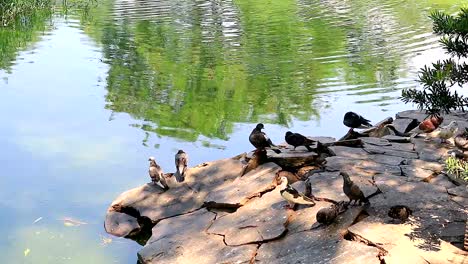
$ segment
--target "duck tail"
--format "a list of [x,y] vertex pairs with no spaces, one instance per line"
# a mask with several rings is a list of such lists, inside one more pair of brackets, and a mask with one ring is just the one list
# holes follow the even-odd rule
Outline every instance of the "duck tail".
[[276,154],[280,154],[281,152],[279,149],[275,148],[271,148]]

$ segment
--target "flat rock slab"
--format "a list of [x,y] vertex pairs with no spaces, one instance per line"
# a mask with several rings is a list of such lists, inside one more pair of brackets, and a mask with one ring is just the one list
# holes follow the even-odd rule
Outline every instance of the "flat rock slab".
[[366,144],[374,145],[379,146],[391,146],[391,144],[388,140],[380,138],[372,137],[364,137],[360,139]]
[[108,233],[118,237],[126,237],[132,233],[140,231],[140,226],[138,223],[137,218],[131,216],[127,214],[113,211],[108,211],[105,218],[104,225],[105,229]]
[[461,185],[463,186],[459,186],[451,188],[447,190],[450,195],[458,196],[468,198],[468,192],[467,185]]
[[208,162],[191,169],[189,174],[184,183],[173,186],[167,191],[162,190],[159,186],[151,184],[147,184],[130,190],[123,193],[113,201],[107,212],[105,223],[106,231],[117,236],[128,235],[130,229],[135,227],[133,219],[119,214],[114,214],[113,207],[117,206],[131,209],[141,216],[147,217],[154,222],[156,222],[162,219],[190,212],[202,207],[206,197],[211,190],[216,187],[223,184],[227,181],[231,181],[240,176],[244,165],[237,159],[224,159],[219,161]]
[[416,222],[403,224],[394,224],[386,223],[381,218],[371,216],[352,226],[348,229],[352,234],[357,235],[382,247],[388,252],[388,256],[385,256],[386,263],[412,263],[407,260],[415,261],[414,263],[421,263],[420,258],[427,260],[430,263],[464,263],[467,253],[460,250],[447,243],[436,238],[433,233],[428,232],[424,235],[421,235],[421,224],[424,226],[426,218]]
[[361,148],[357,148],[340,146],[332,146],[327,148],[329,149],[329,150],[332,155],[356,159],[365,159],[368,155],[368,153]]
[[335,171],[346,170],[350,173],[362,176],[371,176],[380,174],[391,175],[401,175],[401,170],[399,166],[395,166],[379,163],[375,161],[371,158],[367,159],[352,159],[344,157],[337,156],[334,156],[326,158],[326,170],[331,171]]
[[400,167],[404,176],[405,176],[411,181],[428,181],[432,178],[436,177],[440,171],[439,172],[435,172],[431,170],[427,170],[422,168],[418,166],[410,165],[402,165]]
[[224,235],[226,244],[232,246],[258,242],[269,240],[279,237],[286,232],[286,226],[289,216],[289,210],[282,207],[288,203],[281,197],[278,188],[263,195],[262,197],[253,199],[233,213],[217,218],[207,231],[212,234]]
[[[343,192],[343,179],[339,172],[323,172],[321,173],[316,173],[309,176],[308,180],[312,187],[312,192],[314,196],[318,197],[331,199],[335,201],[350,201],[347,197]],[[367,177],[362,177],[355,175],[351,174],[350,176],[354,183],[358,185],[363,192],[366,197],[373,193],[377,191],[377,187],[371,184],[371,183]]]
[[447,188],[445,189],[449,189],[455,187],[456,187],[456,185],[450,181],[446,175],[441,173],[435,177],[430,179],[429,182],[430,183],[437,186],[441,186]]
[[256,245],[248,245],[236,247],[230,247],[225,245],[221,236],[207,234],[205,230],[210,226],[216,215],[204,209],[192,213],[163,220],[156,225],[152,231],[153,235],[148,242],[138,253],[138,258],[143,264],[163,263],[248,263],[255,253]]
[[317,201],[315,206],[311,207],[306,207],[301,205],[292,212],[287,226],[288,234],[306,231],[311,230],[311,228],[316,228],[322,232],[325,236],[330,237],[342,235],[350,225],[351,226],[365,208],[362,206],[351,206],[344,212],[338,215],[334,222],[329,225],[321,225],[317,222],[316,217],[317,212],[321,209],[328,207],[332,205],[331,203],[321,201]]
[[385,155],[401,157],[407,159],[416,159],[418,158],[418,154],[414,151],[412,150],[414,146],[410,143],[404,144],[406,143],[392,143],[392,145],[388,146],[378,146],[370,144],[364,144],[364,150],[370,154],[385,154]]
[[270,162],[271,163],[262,164],[254,170],[230,182],[226,182],[212,190],[206,198],[204,203],[210,207],[238,207],[245,204],[251,198],[259,195],[263,192],[273,189],[276,185],[274,181],[276,173],[280,171],[282,168],[275,164]]
[[418,120],[410,118],[398,118],[400,119],[396,119],[393,123],[393,127],[394,126],[396,130],[402,133],[406,133],[410,131],[414,128],[418,126],[419,123]]
[[372,200],[372,208],[385,208],[387,209],[391,206],[400,204],[409,206],[413,211],[417,208],[422,209],[430,209],[447,208],[454,205],[450,200],[450,199],[445,188],[441,186],[436,186],[432,184],[424,182],[408,182],[405,178],[396,176],[388,176],[382,177],[378,176],[375,183],[382,192],[382,194],[375,196]]
[[353,242],[333,237],[327,237],[322,231],[307,231],[289,235],[279,240],[260,245],[255,259],[256,263],[271,263],[292,264],[303,263],[326,264],[332,263],[337,264],[341,263],[345,264],[353,263],[357,264],[368,263],[380,263],[378,258],[379,250],[374,247],[367,246],[362,243]]
[[297,167],[297,168],[305,166],[314,165],[319,156],[316,152],[301,151],[300,149],[294,150],[286,148],[281,150],[282,152],[278,154],[272,151],[273,150],[268,150],[267,153],[269,160],[284,168]]
[[411,141],[415,146],[415,150],[419,155],[419,159],[426,161],[438,162],[443,159],[450,157],[448,153],[450,149],[450,146],[446,144],[441,144],[433,140],[426,141],[422,138],[412,138]]

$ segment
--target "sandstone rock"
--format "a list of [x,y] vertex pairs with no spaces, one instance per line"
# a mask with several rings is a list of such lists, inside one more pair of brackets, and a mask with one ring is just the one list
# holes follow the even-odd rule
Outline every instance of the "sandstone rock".
[[261,165],[254,170],[241,177],[236,178],[235,181],[227,182],[212,189],[205,199],[205,204],[210,207],[238,207],[244,204],[253,197],[260,195],[260,193],[273,189],[276,185],[274,182],[276,173],[280,171],[282,168],[272,162]]
[[144,264],[163,263],[205,263],[209,264],[222,263],[248,263],[255,253],[256,245],[247,245],[236,247],[231,247],[224,244],[221,236],[207,234],[205,230],[210,226],[216,215],[203,209],[195,212],[163,220],[156,225],[153,229],[153,235],[145,246],[138,253],[139,261]]
[[401,171],[399,166],[395,166],[387,165],[375,162],[371,159],[365,160],[353,159],[342,157],[337,156],[333,156],[326,159],[326,171],[338,171],[344,169],[346,169],[349,173],[364,176],[364,175],[371,176],[379,174],[392,175],[401,175]]
[[[162,219],[190,212],[200,208],[204,205],[205,198],[211,190],[227,181],[236,179],[241,174],[243,167],[241,162],[236,159],[226,159],[206,163],[190,169],[190,173],[183,183],[178,185],[173,186],[167,191],[162,190],[159,186],[148,184],[138,187],[123,193],[113,201],[108,210],[105,221],[108,223],[105,227],[107,232],[117,235],[126,235],[132,226],[124,223],[132,223],[133,219],[128,219],[121,215],[113,214],[113,207],[117,206],[134,210],[140,217],[148,217],[152,222],[156,222]],[[122,225],[117,221],[124,221]]]
[[410,131],[414,128],[418,126],[419,122],[415,119],[407,118],[398,118],[400,119],[396,119],[393,123],[393,127],[394,126],[396,130],[402,133],[406,133]]
[[223,235],[225,239],[226,244],[230,246],[240,245],[274,239],[282,235],[286,230],[286,224],[288,220],[288,210],[282,207],[288,203],[281,197],[278,188],[263,195],[262,197],[253,199],[233,213],[217,218],[208,230],[209,233]]
[[361,148],[356,148],[340,146],[331,146],[333,147],[328,147],[329,150],[332,155],[350,158],[359,159],[365,159],[367,155],[367,153]]
[[338,216],[333,223],[327,226],[320,226],[316,219],[316,215],[319,210],[323,208],[329,207],[331,203],[321,201],[317,201],[315,206],[311,207],[299,206],[295,211],[291,213],[287,228],[288,230],[288,234],[311,230],[312,229],[318,228],[327,236],[333,236],[345,233],[346,229],[355,221],[364,209],[364,206],[351,206],[344,212],[338,215]]
[[365,263],[381,263],[377,257],[379,251],[377,248],[364,245],[365,244],[340,239],[335,236],[328,237],[321,231],[314,230],[292,234],[285,237],[279,240],[260,245],[260,247],[255,258],[256,262],[263,263],[277,263],[288,264],[307,263],[322,264],[335,263],[335,264],[348,263],[358,264]]
[[428,181],[432,178],[436,176],[437,176],[438,173],[430,170],[423,169],[419,167],[411,165],[401,165],[400,167],[403,173],[407,178],[408,176],[408,180],[415,181]]
[[[343,192],[343,181],[342,176],[339,175],[339,172],[325,172],[321,173],[316,173],[311,175],[308,179],[312,187],[312,192],[314,196],[318,197],[322,197],[338,201],[342,200],[349,201],[347,197]],[[377,191],[377,187],[371,184],[370,179],[366,177],[360,177],[360,175],[350,174],[351,180],[358,185],[363,192],[366,197],[373,193]]]
[[109,211],[106,216],[104,224],[105,229],[108,233],[118,237],[126,237],[132,233],[136,232],[141,228],[137,221],[137,218],[131,216],[127,214],[113,211]]
[[319,155],[315,152],[301,151],[298,150],[294,151],[291,149],[282,149],[282,152],[278,154],[270,150],[266,151],[269,158],[269,161],[273,162],[284,168],[291,168],[291,167],[295,168],[307,166],[311,165],[315,165],[315,161],[316,161]]
[[[432,263],[461,263],[466,254],[452,246],[439,239],[427,229],[426,232],[421,232],[421,226],[416,223],[398,224],[394,224],[386,223],[378,217],[371,216],[352,226],[348,229],[352,234],[363,238],[375,244],[379,245],[388,252],[388,257],[385,256],[386,263],[409,263],[408,260],[416,260],[416,263],[419,263],[418,256]],[[430,218],[425,218],[417,222],[425,226],[425,220]],[[405,258],[409,255],[409,259]],[[434,262],[430,261],[431,258]]]
[[433,184],[437,186],[441,186],[446,188],[447,189],[452,188],[457,186],[451,182],[447,177],[445,174],[439,174],[435,177],[430,179],[429,182],[429,183]]

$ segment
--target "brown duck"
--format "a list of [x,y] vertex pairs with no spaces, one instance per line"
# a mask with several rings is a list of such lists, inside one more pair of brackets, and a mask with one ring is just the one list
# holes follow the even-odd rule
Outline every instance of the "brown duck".
[[159,184],[163,189],[168,190],[169,188],[165,180],[164,174],[162,169],[156,162],[154,157],[150,157],[149,159],[150,163],[149,170],[149,174],[153,184],[157,186],[159,182]]
[[187,169],[188,157],[187,153],[182,150],[179,150],[175,156],[176,173],[174,174],[177,181],[178,182],[183,182],[185,178],[185,174]]
[[368,199],[366,198],[360,188],[351,180],[349,175],[345,172],[340,172],[340,174],[343,178],[344,181],[343,186],[343,191],[347,196],[350,200],[348,204],[350,204],[353,200],[355,205],[358,201],[360,206],[362,202],[363,202],[367,204],[369,203]]
[[404,205],[395,205],[390,208],[388,212],[388,216],[394,219],[398,219],[402,221],[404,221],[408,219],[411,214],[412,216],[412,210],[406,206]]
[[322,224],[328,225],[332,223],[340,213],[342,213],[347,210],[347,204],[343,201],[336,204],[332,204],[330,207],[326,207],[319,210],[316,215],[317,222],[321,223]]

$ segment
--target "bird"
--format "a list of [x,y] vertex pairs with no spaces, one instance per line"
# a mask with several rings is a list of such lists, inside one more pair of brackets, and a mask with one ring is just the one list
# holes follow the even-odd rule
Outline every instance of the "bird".
[[285,135],[285,139],[288,144],[294,146],[294,150],[299,146],[304,146],[306,147],[308,151],[312,151],[312,148],[310,148],[310,144],[311,146],[315,141],[308,138],[298,133],[292,133],[291,131],[287,131]]
[[182,150],[178,150],[177,154],[175,155],[175,159],[176,173],[174,174],[177,182],[179,182],[179,183],[184,181],[185,173],[187,169],[188,157],[187,153]]
[[249,137],[250,142],[255,148],[259,149],[270,148],[278,154],[282,152],[278,149],[276,147],[264,132],[262,132],[262,129],[264,129],[264,124],[260,123],[256,125],[256,126],[252,131]]
[[430,133],[437,129],[443,121],[444,119],[442,116],[434,115],[427,118],[421,122],[419,123],[418,127],[415,128],[408,133],[417,133],[415,134],[422,133]]
[[448,126],[440,127],[440,129],[434,132],[435,136],[441,138],[441,142],[444,143],[450,138],[454,136],[458,129],[458,123],[455,121],[451,121]]
[[280,192],[281,195],[288,203],[289,208],[291,209],[293,208],[295,204],[299,204],[310,205],[314,206],[315,204],[314,200],[306,196],[295,189],[290,185],[288,184],[288,180],[285,176],[281,177]]
[[343,201],[336,204],[332,204],[330,207],[326,207],[319,210],[316,215],[317,222],[327,225],[332,223],[339,214],[347,210],[347,204]]
[[267,154],[265,149],[256,149],[252,157],[245,166],[241,175],[244,175],[251,171],[255,169],[262,164],[266,163],[268,161]]
[[153,184],[156,185],[159,183],[160,187],[161,185],[163,189],[168,190],[169,188],[165,180],[163,171],[161,167],[157,164],[154,157],[150,157],[148,160],[150,161],[149,172],[149,174]]
[[364,195],[360,188],[351,180],[349,175],[348,174],[348,173],[342,171],[340,174],[342,176],[344,181],[343,186],[343,191],[350,200],[348,204],[350,204],[353,200],[355,205],[357,201],[358,201],[360,206],[362,202],[367,203],[368,205],[369,201]]
[[388,216],[394,219],[398,219],[402,221],[404,221],[408,219],[411,214],[412,216],[412,210],[406,206],[404,205],[397,205],[390,207],[390,208],[388,212]]
[[356,128],[368,128],[372,127],[372,125],[369,120],[356,113],[352,112],[348,112],[344,115],[343,124],[351,129],[349,130],[351,131]]
[[464,153],[464,152],[468,150],[468,128],[465,128],[465,131],[462,133],[456,136],[454,139],[455,146]]

